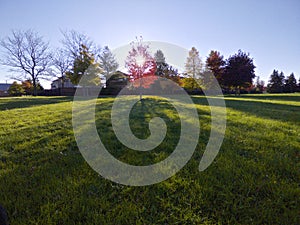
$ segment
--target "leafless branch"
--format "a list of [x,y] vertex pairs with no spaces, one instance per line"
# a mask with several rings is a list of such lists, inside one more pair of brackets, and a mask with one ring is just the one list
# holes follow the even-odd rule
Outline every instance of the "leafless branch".
[[13,76],[14,79],[23,77],[24,79],[28,76],[32,79],[36,94],[36,82],[38,78],[43,79],[47,78],[49,74],[49,68],[51,64],[51,54],[49,50],[49,42],[44,42],[42,37],[32,30],[23,31],[19,30],[17,31],[12,31],[11,36],[5,38],[0,41],[0,45],[4,50],[4,56],[1,60],[1,64],[10,67],[12,71],[21,72],[26,72],[22,75],[18,76]]

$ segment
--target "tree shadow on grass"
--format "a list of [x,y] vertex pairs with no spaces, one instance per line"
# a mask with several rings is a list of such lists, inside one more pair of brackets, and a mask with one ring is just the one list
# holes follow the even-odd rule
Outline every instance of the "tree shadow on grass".
[[[234,98],[232,97],[229,99],[225,97],[224,99],[226,104],[226,108],[231,108],[231,109],[251,114],[259,118],[263,118],[285,122],[295,123],[300,122],[300,106],[295,105],[283,104],[272,102],[263,101],[264,96],[257,97],[255,96],[251,96],[247,97],[243,96]],[[196,96],[198,97],[192,97],[195,104],[208,105],[208,101],[204,98],[210,98],[208,97],[202,97]],[[289,101],[299,101],[300,96],[290,96],[290,98],[287,96],[274,96],[274,97],[278,97],[278,101],[282,97],[281,101],[285,98],[290,99]],[[270,100],[271,99],[273,96],[270,96]],[[262,101],[257,101],[260,99]]]
[[54,104],[64,102],[72,101],[73,99],[73,97],[17,97],[15,98],[0,98],[0,110],[8,110],[13,109],[30,107],[43,105],[48,104]]
[[[164,159],[173,152],[177,145],[180,137],[181,127],[180,118],[176,110],[172,104],[165,99],[158,99],[150,97],[145,97],[142,102],[138,101],[131,110],[129,118],[129,122],[132,134],[139,139],[147,139],[151,134],[149,128],[149,123],[152,118],[158,117],[164,120],[167,126],[167,133],[162,142],[155,148],[150,151],[135,151],[123,145],[118,139],[114,133],[111,116],[111,112],[113,101],[105,101],[97,105],[96,110],[96,124],[99,136],[107,150],[118,159],[133,165],[149,165],[155,163]],[[121,104],[116,117],[120,118],[118,122],[122,123],[126,114],[124,111],[125,106],[129,104],[125,97]],[[206,117],[208,113],[197,108],[198,113],[201,117],[201,122],[206,124],[210,121]],[[192,126],[195,124],[189,124]]]
[[238,99],[236,100],[228,100],[227,98],[226,103],[226,107],[229,108],[247,113],[254,115],[259,118],[263,118],[275,120],[285,122],[296,123],[300,121],[300,106],[282,104],[265,102],[255,101],[250,100],[252,99],[240,101]]
[[[287,101],[291,101],[300,102],[300,94],[294,95],[296,94],[281,94],[275,95],[277,94],[271,95],[273,94],[266,95],[262,94],[264,95],[256,94],[258,95],[242,95],[239,97],[249,99],[267,100]],[[230,97],[234,97],[232,96],[227,96]],[[239,98],[238,96],[237,98]]]

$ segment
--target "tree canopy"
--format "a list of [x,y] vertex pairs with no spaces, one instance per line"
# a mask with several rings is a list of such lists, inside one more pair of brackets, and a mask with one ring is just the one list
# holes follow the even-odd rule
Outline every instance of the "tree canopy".
[[25,91],[21,84],[18,84],[15,80],[10,87],[9,86],[8,92],[10,96],[20,96],[24,94],[25,92]]
[[76,85],[80,82],[81,79],[84,75],[84,79],[82,83],[81,81],[81,85],[90,86],[92,86],[99,85],[101,81],[100,78],[100,74],[102,73],[102,69],[101,69],[99,64],[95,60],[94,54],[91,52],[89,50],[85,45],[82,45],[79,54],[74,60],[72,69],[70,71],[66,72],[67,77],[70,78],[71,82]]
[[223,84],[223,77],[224,71],[225,61],[220,53],[220,52],[212,50],[209,54],[206,60],[206,69],[210,70],[213,74],[217,80],[220,84]]
[[241,88],[245,88],[250,86],[252,84],[253,80],[255,77],[255,73],[254,69],[256,68],[254,64],[253,63],[253,59],[249,57],[249,53],[245,53],[240,50],[239,50],[237,54],[230,56],[226,63],[225,72],[224,71],[223,81],[226,86],[235,90],[237,95],[238,94],[239,94]]
[[[149,86],[155,82],[154,76],[156,71],[156,64],[155,60],[151,55],[149,51],[149,45],[143,43],[142,38],[136,40],[136,42],[132,42],[131,45],[131,49],[128,53],[128,55],[125,62],[125,66],[127,69],[130,77],[130,81],[132,82],[134,86],[138,86],[140,89],[140,99],[142,99],[141,89],[142,87],[146,88],[151,87]],[[146,77],[148,76],[152,78],[150,79],[143,79],[141,78]]]

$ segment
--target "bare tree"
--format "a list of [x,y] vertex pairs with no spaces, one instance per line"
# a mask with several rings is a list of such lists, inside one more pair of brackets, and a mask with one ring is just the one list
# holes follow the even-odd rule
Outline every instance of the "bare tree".
[[[95,44],[96,43],[86,35],[78,32],[74,30],[68,30],[66,31],[61,31],[64,38],[62,39],[63,49],[62,55],[69,60],[69,66],[66,72],[65,70],[66,77],[70,78],[71,82],[77,85],[82,76],[88,68],[89,65],[98,65],[100,60],[101,48]],[[95,82],[98,83],[98,77]]]
[[64,88],[64,83],[66,80],[66,73],[70,68],[71,64],[71,60],[70,59],[65,53],[63,49],[57,49],[57,51],[53,54],[52,63],[54,67],[54,71],[55,75],[54,76],[59,78],[62,82],[62,88]]
[[80,52],[82,52],[83,48],[83,46],[96,56],[100,55],[100,47],[99,47],[86,35],[82,33],[80,33],[74,30],[70,30],[66,31],[61,31],[64,37],[65,38],[61,41],[64,47],[65,55],[73,60],[80,56]]
[[42,37],[32,30],[23,31],[19,30],[20,31],[12,31],[12,35],[5,38],[0,41],[0,45],[4,48],[5,52],[3,59],[1,61],[2,64],[6,66],[11,67],[11,71],[22,73],[18,75],[14,75],[10,78],[20,80],[27,79],[29,76],[33,83],[34,90],[33,95],[36,96],[37,92],[38,79],[47,79],[51,74],[49,69],[51,62],[51,54],[49,50],[49,42],[44,42]]

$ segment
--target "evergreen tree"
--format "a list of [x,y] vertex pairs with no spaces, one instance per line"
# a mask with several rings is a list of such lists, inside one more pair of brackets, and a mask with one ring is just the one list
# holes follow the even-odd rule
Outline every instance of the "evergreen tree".
[[282,72],[279,74],[278,70],[276,70],[274,69],[272,74],[270,75],[270,79],[267,86],[267,91],[270,93],[282,93],[284,90],[284,77],[285,79],[283,72]]
[[102,71],[99,64],[95,61],[95,57],[93,53],[90,52],[88,48],[84,45],[81,45],[81,50],[79,54],[74,60],[73,67],[70,71],[66,72],[67,77],[69,77],[72,83],[76,85],[80,82],[81,79],[84,75],[84,80],[80,83],[85,86],[92,86],[99,85],[100,83],[100,75]]
[[169,65],[166,62],[165,56],[161,50],[156,50],[158,51],[154,54],[154,58],[156,63],[156,70],[155,74],[164,78],[169,79],[178,84],[180,83],[180,79],[179,74],[177,69]]
[[297,80],[295,78],[294,73],[290,74],[285,80],[284,91],[288,93],[292,93],[297,91]]
[[104,74],[106,78],[106,80],[108,80],[112,74],[116,72],[116,71],[119,66],[119,65],[116,60],[115,57],[108,47],[109,46],[105,46],[102,52],[99,57],[100,59],[100,65],[104,72]]
[[160,50],[156,50],[158,51],[154,54],[154,58],[156,63],[156,70],[155,74],[159,76],[163,76],[164,72],[168,67],[168,64],[166,62],[165,57],[162,51]]
[[176,83],[179,84],[180,84],[180,77],[178,71],[179,70],[171,66],[167,65],[167,66],[163,72],[163,77],[164,77],[171,80]]
[[155,60],[157,64],[160,63],[166,63],[165,57],[163,52],[161,51],[163,50],[157,50],[157,51],[154,55]]
[[201,74],[203,65],[201,60],[199,56],[199,53],[195,47],[191,47],[193,48],[189,51],[189,55],[187,58],[186,65],[185,63],[186,74],[195,79],[197,79],[201,78]]

